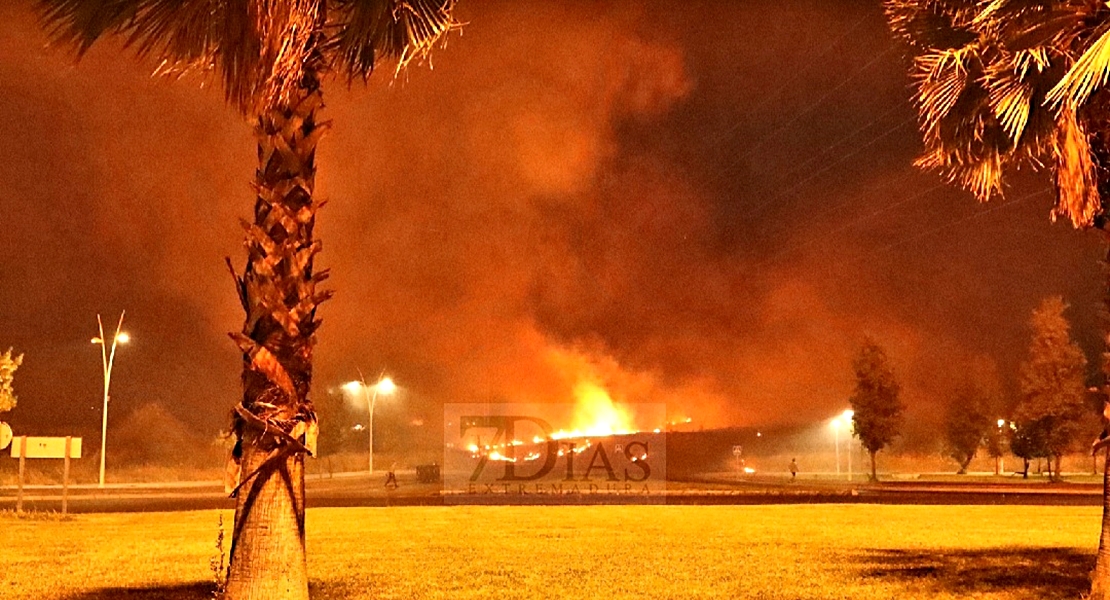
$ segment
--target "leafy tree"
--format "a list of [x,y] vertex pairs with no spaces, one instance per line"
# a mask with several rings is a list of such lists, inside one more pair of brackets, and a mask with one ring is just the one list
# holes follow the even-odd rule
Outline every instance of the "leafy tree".
[[145,403],[126,415],[113,429],[112,439],[114,448],[113,461],[118,465],[177,467],[188,467],[201,466],[212,458],[207,451],[209,442],[189,428],[184,422],[156,403]]
[[966,474],[967,468],[983,443],[993,425],[988,407],[989,399],[970,386],[964,385],[957,392],[947,407],[944,429],[946,454],[959,464],[958,474]]
[[1036,421],[1031,422],[1015,422],[1011,430],[1010,441],[1011,452],[1023,460],[1023,478],[1027,478],[1031,459],[1044,458],[1049,455],[1043,423]]
[[[891,30],[906,43],[913,56],[911,69],[925,151],[916,164],[936,171],[984,201],[1001,195],[1005,171],[1023,168],[1036,169],[1050,168],[1056,198],[1052,216],[1068,218],[1076,228],[1097,228],[1109,239],[1107,195],[1110,191],[1110,117],[1105,86],[1110,69],[1110,12],[1105,3],[1067,0],[883,0]],[[1110,599],[1110,460],[1104,470],[1104,511],[1097,564],[1092,581],[1091,600]]]
[[981,446],[985,445],[991,456],[996,458],[1002,456],[1002,446],[999,442],[1000,432],[993,415],[998,414],[1002,396],[1001,385],[995,363],[988,356],[977,356],[968,361],[964,369],[964,378],[955,391],[945,413],[945,450],[947,455],[957,461],[959,468],[958,473],[963,474]]
[[890,444],[899,433],[904,407],[899,398],[900,387],[896,380],[884,350],[868,337],[852,364],[856,379],[855,391],[850,400],[853,412],[853,432],[870,454],[872,480],[877,480],[876,453]]
[[13,356],[13,351],[10,347],[7,351],[0,355],[0,414],[13,410],[17,404],[17,397],[14,392],[13,386],[14,374],[22,363],[23,355]]
[[1008,442],[1007,429],[1004,425],[996,427],[989,427],[983,441],[983,445],[989,456],[993,458],[998,458],[1004,456],[1009,445]]
[[1015,419],[1022,427],[1035,423],[1042,434],[1051,479],[1059,479],[1060,458],[1075,447],[1078,433],[1081,429],[1087,412],[1086,359],[1081,350],[1070,338],[1069,325],[1063,314],[1067,304],[1058,296],[1045,299],[1033,313],[1032,321],[1033,335],[1028,360],[1020,366],[1019,377],[1021,398],[1015,412]]
[[456,25],[451,17],[453,0],[47,0],[35,0],[52,38],[73,47],[79,57],[103,36],[118,35],[141,57],[153,59],[162,73],[180,74],[192,71],[212,71],[220,78],[228,101],[254,122],[258,164],[254,179],[253,219],[244,223],[248,258],[243,275],[232,274],[246,316],[242,331],[232,335],[243,356],[243,396],[234,413],[232,429],[237,438],[232,480],[240,479],[226,595],[231,600],[250,598],[306,599],[308,595],[304,531],[304,457],[314,442],[316,418],[309,395],[318,306],[331,295],[319,287],[328,274],[313,267],[320,245],[313,235],[320,200],[315,197],[316,148],[329,123],[321,119],[323,78],[332,72],[351,80],[368,78],[381,58],[397,58],[399,65],[426,54],[440,37]]
[[[325,461],[329,474],[333,474],[332,461],[332,456],[344,450],[353,447],[354,442],[351,427],[353,422],[352,415],[344,394],[330,390],[322,395],[317,395],[315,405],[321,423],[317,443],[317,456]],[[365,438],[359,435],[358,439],[364,442],[360,447],[361,451],[365,452]]]

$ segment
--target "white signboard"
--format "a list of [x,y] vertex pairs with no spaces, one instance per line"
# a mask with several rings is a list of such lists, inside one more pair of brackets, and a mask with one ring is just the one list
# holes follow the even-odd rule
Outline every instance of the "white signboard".
[[11,442],[13,434],[10,426],[6,423],[0,422],[0,450],[4,449]]
[[[26,453],[24,458],[61,459],[66,457],[66,437],[26,437]],[[69,458],[81,458],[82,438],[72,437]],[[21,458],[22,438],[15,438],[11,445],[11,458]]]

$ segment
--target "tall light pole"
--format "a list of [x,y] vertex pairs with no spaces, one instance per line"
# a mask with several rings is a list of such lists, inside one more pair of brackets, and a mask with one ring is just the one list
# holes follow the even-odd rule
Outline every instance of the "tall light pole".
[[834,443],[836,462],[836,475],[838,479],[840,475],[839,448],[839,430],[841,422],[840,418],[839,417],[832,419],[831,426],[834,431]]
[[995,475],[1001,475],[1004,471],[1004,461],[1003,454],[1001,451],[1001,442],[1003,433],[1003,429],[1006,423],[1005,419],[999,418],[996,422],[998,429],[998,440],[999,450],[997,458],[996,456]]
[[851,461],[852,449],[852,425],[854,414],[854,410],[848,409],[842,413],[840,417],[844,422],[848,429],[847,449],[848,467],[848,481],[852,481],[852,465]]
[[97,314],[99,337],[92,338],[91,343],[100,345],[102,350],[103,382],[102,439],[102,445],[100,454],[99,477],[98,488],[104,488],[105,482],[106,448],[106,433],[108,418],[108,406],[110,398],[109,392],[111,375],[117,344],[127,344],[131,337],[125,332],[121,331],[125,311],[122,311],[115,333],[112,339],[110,354],[107,348],[101,316]]
[[368,453],[368,468],[370,476],[373,477],[373,412],[378,394],[391,395],[397,389],[390,377],[381,377],[376,384],[369,386],[363,380],[346,382],[342,387],[348,392],[353,393],[360,391],[366,396],[368,408],[368,425],[367,430],[369,434]]

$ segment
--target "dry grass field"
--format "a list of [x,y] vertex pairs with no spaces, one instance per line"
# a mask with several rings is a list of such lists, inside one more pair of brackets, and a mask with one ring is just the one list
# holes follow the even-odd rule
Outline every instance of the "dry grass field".
[[[1098,508],[1042,507],[830,505],[739,506],[445,507],[310,509],[308,519],[311,585],[315,599],[544,599],[741,598],[764,599],[1031,599],[1081,598],[1097,544]],[[214,587],[209,561],[214,557],[220,513],[230,526],[230,512],[204,512],[80,515],[69,520],[16,518],[9,513],[1,515],[0,598],[29,600],[123,598],[145,600],[211,598]]]

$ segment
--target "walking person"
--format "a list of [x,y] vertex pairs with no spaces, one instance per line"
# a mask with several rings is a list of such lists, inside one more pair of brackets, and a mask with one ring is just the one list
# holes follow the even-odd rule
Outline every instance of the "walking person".
[[385,487],[395,489],[399,487],[398,484],[395,473],[396,469],[396,463],[392,463],[389,470],[387,474],[387,478],[385,483]]
[[798,471],[798,466],[796,460],[796,458],[792,458],[789,468],[791,475],[791,481],[796,480],[796,476]]

